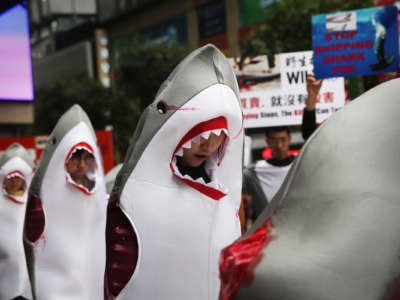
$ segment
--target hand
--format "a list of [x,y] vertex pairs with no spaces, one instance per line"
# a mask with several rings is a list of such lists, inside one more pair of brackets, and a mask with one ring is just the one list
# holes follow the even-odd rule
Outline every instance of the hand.
[[323,80],[316,80],[313,72],[311,72],[307,74],[307,93],[306,110],[315,110],[316,106],[317,99]]

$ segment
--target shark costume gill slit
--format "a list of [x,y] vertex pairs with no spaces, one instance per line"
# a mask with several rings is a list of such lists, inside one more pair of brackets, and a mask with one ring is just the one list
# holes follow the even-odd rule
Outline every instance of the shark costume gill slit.
[[0,157],[0,181],[2,185],[2,191],[0,195],[0,295],[0,299],[12,299],[20,296],[28,299],[32,299],[31,290],[23,245],[23,228],[28,190],[34,171],[34,163],[33,158],[23,146],[17,143],[12,143]]
[[[106,237],[107,243],[106,286],[107,299],[192,299],[217,299],[219,291],[218,260],[220,250],[239,236],[241,232],[238,214],[241,196],[241,177],[243,140],[242,115],[238,94],[237,82],[231,66],[223,54],[214,45],[206,45],[192,52],[177,66],[160,88],[153,102],[144,112],[139,122],[124,163],[116,178],[108,207]],[[183,153],[183,148],[189,148],[201,139],[207,140],[210,134],[217,136],[226,135],[225,141],[216,152],[205,161],[204,168],[209,180],[182,174],[176,162]]]
[[[105,263],[105,229],[107,196],[101,157],[94,131],[87,115],[79,105],[74,105],[61,116],[50,136],[41,157],[30,187],[25,223],[24,240],[27,246],[27,256],[31,281],[36,299],[80,300],[103,299],[103,278]],[[86,176],[91,185],[85,186],[75,181],[67,170],[67,162],[77,154],[85,151],[91,158],[78,156],[75,163],[80,163],[86,159],[89,164]]]

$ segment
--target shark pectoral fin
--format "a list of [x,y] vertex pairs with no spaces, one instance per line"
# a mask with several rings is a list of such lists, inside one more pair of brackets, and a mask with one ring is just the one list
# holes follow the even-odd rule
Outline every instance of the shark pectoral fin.
[[45,223],[45,217],[40,197],[36,195],[30,195],[27,203],[25,223],[25,235],[28,241],[35,243],[39,240],[42,235],[44,231]]
[[138,249],[138,240],[132,225],[129,220],[120,208],[118,199],[117,197],[110,200],[107,210],[106,241],[107,260],[106,264],[105,281],[105,291],[106,299],[115,299],[131,278],[136,268],[139,250]]

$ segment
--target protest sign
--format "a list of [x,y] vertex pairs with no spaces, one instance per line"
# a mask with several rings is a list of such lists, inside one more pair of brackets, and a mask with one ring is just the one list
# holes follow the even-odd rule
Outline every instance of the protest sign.
[[[249,58],[245,64],[238,66],[238,59],[230,59],[235,71],[239,83],[241,104],[244,116],[244,128],[250,128],[289,125],[300,125],[302,121],[303,109],[305,105],[307,97],[306,86],[306,78],[307,72],[313,70],[312,57],[312,51],[303,51],[301,52],[295,52],[278,54],[275,58],[275,66],[271,68],[266,56],[260,56]],[[324,80],[319,94],[316,114],[318,123],[322,122],[338,109],[343,106],[345,102],[344,79],[341,77]]]
[[398,35],[397,10],[396,6],[386,6],[369,8],[350,11],[340,12],[332,14],[321,14],[312,16],[312,36],[314,73],[317,78],[325,78],[343,76],[368,75],[396,71],[399,63],[399,48]]

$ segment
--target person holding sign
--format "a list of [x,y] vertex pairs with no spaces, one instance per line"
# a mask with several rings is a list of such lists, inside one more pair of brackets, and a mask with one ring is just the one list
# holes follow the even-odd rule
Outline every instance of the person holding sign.
[[304,109],[301,127],[302,137],[306,141],[310,135],[314,132],[317,127],[316,116],[316,104],[318,99],[318,95],[322,85],[323,79],[317,80],[314,76],[314,72],[307,73],[306,87],[307,85],[307,96],[306,105]]

